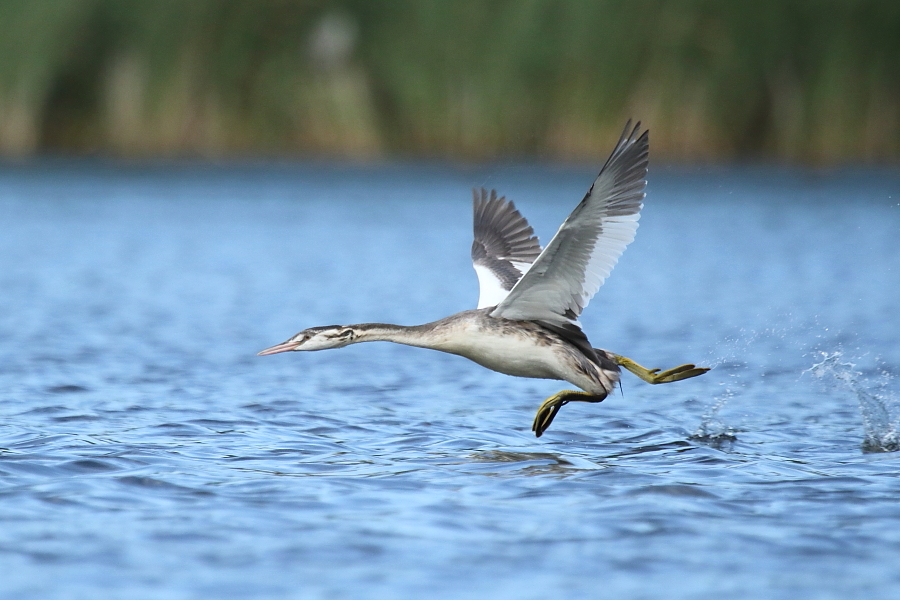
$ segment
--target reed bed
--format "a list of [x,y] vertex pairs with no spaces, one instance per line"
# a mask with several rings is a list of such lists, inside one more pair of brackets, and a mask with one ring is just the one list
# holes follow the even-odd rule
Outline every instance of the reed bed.
[[310,155],[370,159],[395,155],[481,160],[504,156],[596,161],[629,117],[640,118],[654,130],[654,155],[677,161],[761,160],[820,163],[897,161],[900,149],[900,1],[709,0],[468,0],[300,1],[278,0],[0,0],[0,155],[13,156],[46,152],[132,156]]

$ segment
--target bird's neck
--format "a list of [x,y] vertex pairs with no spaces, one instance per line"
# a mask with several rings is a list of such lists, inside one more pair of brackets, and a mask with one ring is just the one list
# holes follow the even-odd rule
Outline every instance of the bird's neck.
[[353,343],[377,341],[384,341],[425,348],[442,349],[444,336],[430,324],[414,326],[409,326],[375,323],[365,323],[350,326],[356,334]]

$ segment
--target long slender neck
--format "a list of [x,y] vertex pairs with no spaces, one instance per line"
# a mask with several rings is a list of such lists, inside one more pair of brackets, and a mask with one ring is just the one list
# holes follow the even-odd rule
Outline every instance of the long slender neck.
[[438,327],[433,323],[415,326],[409,326],[375,323],[365,323],[348,326],[357,334],[352,343],[375,341],[384,341],[425,348],[441,349],[445,338]]

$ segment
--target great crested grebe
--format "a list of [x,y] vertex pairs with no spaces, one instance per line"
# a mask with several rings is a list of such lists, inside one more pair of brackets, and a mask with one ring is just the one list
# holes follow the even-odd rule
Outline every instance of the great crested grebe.
[[645,368],[623,356],[592,347],[577,318],[607,278],[626,246],[633,240],[638,224],[648,169],[649,137],[646,129],[639,137],[640,122],[632,128],[629,120],[618,143],[585,196],[543,250],[528,223],[511,202],[487,190],[474,191],[474,240],[471,253],[480,288],[478,307],[424,325],[408,326],[373,323],[314,327],[299,332],[285,342],[261,351],[259,355],[338,348],[359,342],[386,341],[437,350],[463,356],[487,368],[512,376],[564,380],[584,391],[562,390],[541,403],[531,429],[540,438],[562,407],[570,401],[602,402],[620,379],[620,365],[650,384],[668,383],[701,375],[710,369],[685,364],[665,371]]

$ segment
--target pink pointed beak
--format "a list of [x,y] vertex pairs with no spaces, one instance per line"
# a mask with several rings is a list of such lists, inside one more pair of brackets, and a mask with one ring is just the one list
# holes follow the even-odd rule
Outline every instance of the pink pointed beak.
[[299,347],[299,342],[293,341],[288,341],[283,343],[270,347],[258,353],[259,356],[268,355],[289,351],[294,350],[298,345]]

